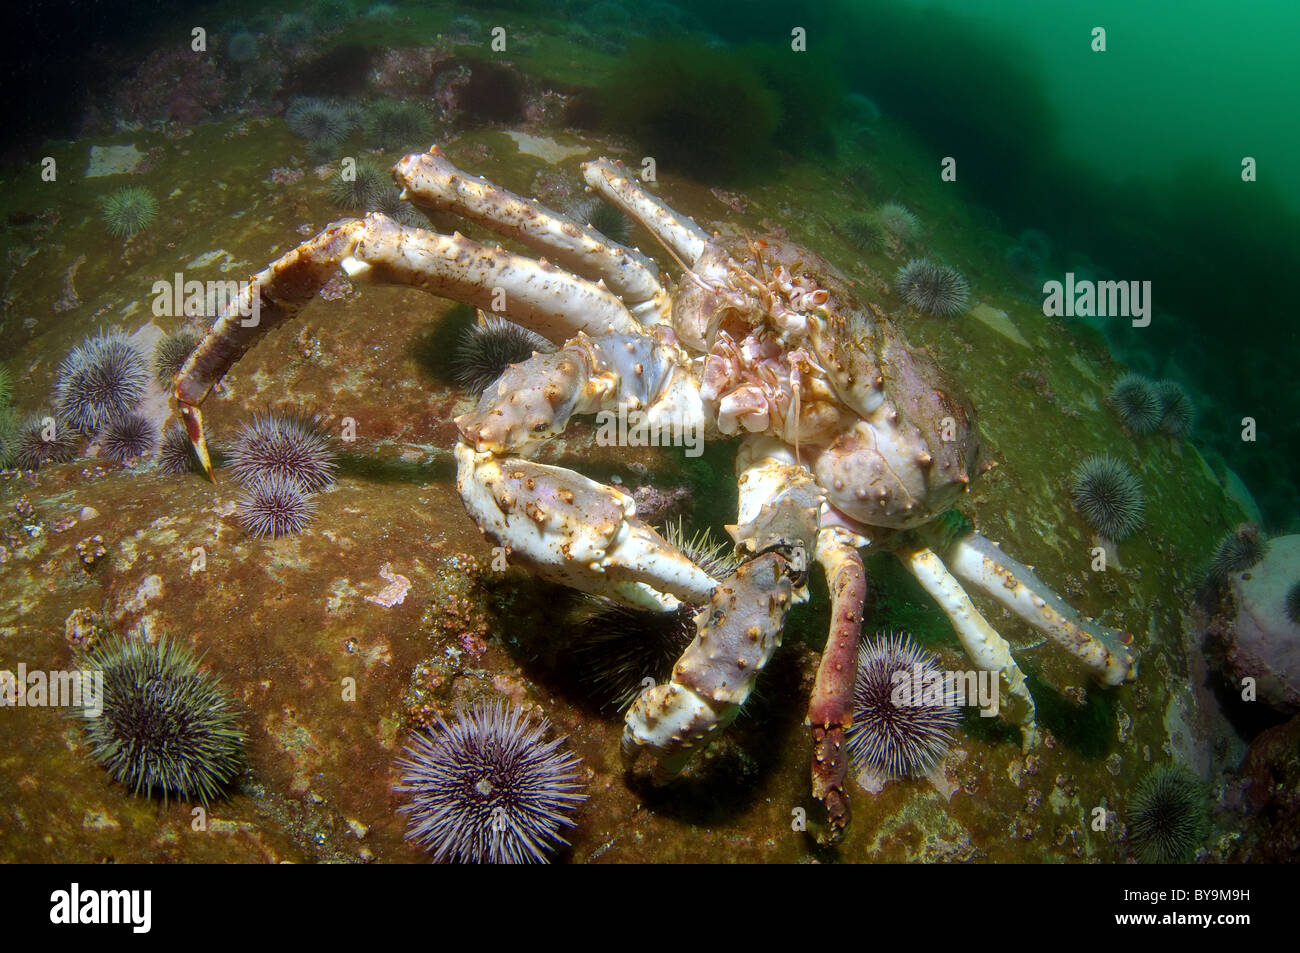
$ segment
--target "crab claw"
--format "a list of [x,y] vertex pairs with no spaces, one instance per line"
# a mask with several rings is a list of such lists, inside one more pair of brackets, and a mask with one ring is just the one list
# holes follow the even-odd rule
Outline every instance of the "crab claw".
[[201,413],[199,407],[176,399],[176,413],[185,427],[195,454],[209,479],[214,483],[216,482],[212,467],[203,426]]

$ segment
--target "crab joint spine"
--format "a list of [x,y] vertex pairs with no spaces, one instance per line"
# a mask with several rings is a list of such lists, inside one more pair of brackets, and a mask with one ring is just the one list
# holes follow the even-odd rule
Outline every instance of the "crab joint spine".
[[785,618],[792,603],[793,587],[785,557],[772,551],[743,564],[736,572],[718,585],[695,618],[697,634],[674,667],[671,681],[646,689],[626,713],[622,747],[624,759],[631,764],[641,750],[649,750],[660,761],[655,774],[661,778],[680,770],[693,749],[732,721],[751,690],[755,679],[779,646]]
[[1113,686],[1134,679],[1137,675],[1134,655],[1125,647],[1126,635],[1085,619],[1038,579],[1030,569],[1003,552],[984,536],[974,533],[956,542],[948,553],[949,566],[954,574],[972,584],[1047,635],[1093,670],[1104,684]]
[[999,706],[1000,713],[1021,728],[1023,749],[1028,750],[1036,744],[1035,704],[1025,683],[1025,677],[1012,656],[1008,644],[980,614],[958,582],[935,553],[927,547],[899,554],[907,567],[949,618],[969,658],[979,669],[999,673],[999,685],[1002,695]]

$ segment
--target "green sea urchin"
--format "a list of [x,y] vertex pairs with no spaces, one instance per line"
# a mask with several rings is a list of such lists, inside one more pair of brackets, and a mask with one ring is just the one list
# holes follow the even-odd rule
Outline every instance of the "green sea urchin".
[[334,103],[314,97],[299,97],[291,102],[285,112],[285,121],[293,135],[315,146],[332,147],[343,141],[354,126],[348,111]]
[[1243,522],[1222,538],[1217,547],[1206,574],[1208,581],[1216,585],[1226,582],[1231,575],[1248,571],[1264,559],[1268,548],[1267,540],[1257,523]]
[[878,222],[893,239],[901,243],[913,241],[919,237],[921,230],[919,220],[908,208],[896,203],[887,203],[878,209],[875,216]]
[[965,278],[955,268],[934,262],[927,258],[918,258],[911,260],[897,271],[895,282],[895,289],[907,303],[921,311],[934,315],[949,316],[965,313],[969,305],[969,287]]
[[352,169],[340,169],[331,180],[330,191],[331,201],[341,209],[360,213],[369,211],[384,200],[388,194],[394,191],[391,179],[382,169],[369,162],[360,162]]
[[153,645],[139,638],[111,638],[97,645],[82,659],[82,669],[103,672],[102,713],[96,717],[88,713],[83,721],[94,759],[134,793],[177,795],[183,799],[196,798],[207,806],[240,771],[245,734],[218,678],[202,671],[189,648],[163,638]]
[[[856,773],[867,770],[889,777],[922,776],[942,760],[950,747],[959,712],[951,690],[942,680],[933,656],[914,644],[906,634],[877,635],[860,645],[854,693],[853,723],[846,733],[848,755]],[[920,684],[916,684],[916,673],[921,673]]]
[[128,412],[112,419],[102,430],[98,438],[101,456],[122,464],[128,464],[152,453],[157,441],[157,429],[151,421],[137,412]]
[[631,223],[620,210],[599,199],[591,197],[584,197],[570,204],[565,213],[567,217],[581,224],[587,225],[616,242],[626,244],[630,235]]
[[1149,772],[1135,790],[1128,813],[1129,838],[1139,858],[1146,863],[1185,863],[1190,861],[1208,832],[1208,816],[1205,788],[1199,780],[1184,767],[1162,765]]
[[143,396],[148,384],[148,372],[145,359],[138,349],[121,332],[104,332],[85,340],[70,352],[60,365],[56,387],[56,414],[71,426],[87,436],[93,435],[112,418],[133,410]]
[[231,469],[238,480],[247,486],[262,476],[277,476],[301,485],[307,491],[317,491],[332,484],[336,467],[328,436],[313,419],[293,414],[255,414],[251,423],[244,423],[229,446],[228,452]]
[[585,798],[579,776],[580,760],[563,748],[565,737],[542,741],[550,726],[545,718],[534,723],[519,709],[496,703],[480,703],[468,712],[460,711],[453,726],[442,720],[435,731],[416,734],[395,766],[403,773],[396,791],[411,797],[399,810],[408,816],[407,838],[432,854],[437,862],[486,863],[545,863],[549,854],[567,843],[560,832],[573,825],[573,813]]
[[1129,373],[1119,378],[1112,389],[1109,399],[1125,426],[1135,434],[1142,435],[1151,433],[1160,425],[1162,413],[1161,403],[1155,387],[1149,379],[1138,374]]
[[201,471],[201,467],[185,428],[176,422],[168,426],[164,434],[155,464],[159,472],[175,475]]
[[433,119],[422,107],[412,103],[383,99],[371,105],[366,114],[365,129],[367,142],[372,146],[385,151],[398,150],[418,150],[426,148],[433,133]]
[[[677,659],[696,636],[695,615],[699,607],[684,604],[669,613],[637,609],[597,596],[582,596],[569,620],[576,630],[574,655],[585,684],[591,687],[593,698],[603,707],[623,713],[644,688],[643,681],[649,677],[657,683],[667,680]],[[734,573],[737,563],[734,551],[724,543],[715,543],[706,530],[687,537],[680,521],[663,528],[664,538],[714,579],[722,580]]]
[[155,346],[153,357],[153,363],[156,380],[165,391],[169,391],[175,377],[203,335],[195,329],[188,327],[183,327],[160,339]]
[[30,419],[13,435],[10,455],[12,464],[21,470],[36,470],[48,463],[62,463],[76,459],[81,443],[80,437],[63,422],[52,417]]
[[11,402],[13,394],[12,380],[12,376],[6,365],[0,364],[0,406],[7,405]]
[[1144,504],[1140,481],[1121,461],[1108,455],[1094,455],[1083,461],[1072,473],[1070,491],[1075,507],[1094,530],[1106,539],[1117,542],[1130,536],[1142,523]]
[[1194,417],[1194,405],[1188,392],[1177,382],[1170,380],[1162,380],[1155,385],[1154,392],[1160,411],[1159,428],[1163,433],[1176,437],[1184,437],[1190,432]]
[[245,492],[237,502],[237,518],[246,531],[254,537],[275,539],[300,533],[312,519],[315,506],[314,494],[292,479],[277,473],[268,473],[257,476],[248,484]]
[[477,320],[463,332],[455,356],[455,380],[465,389],[478,395],[499,378],[508,366],[529,359],[534,351],[546,353],[554,349],[547,340],[534,332],[495,315],[488,315],[480,311]]
[[1291,585],[1286,594],[1284,610],[1287,617],[1293,624],[1300,626],[1300,580]]
[[101,205],[101,216],[111,234],[117,237],[128,238],[148,228],[156,218],[159,206],[157,200],[146,189],[136,186],[129,186],[117,190],[103,199]]
[[889,234],[878,218],[872,215],[856,215],[845,220],[843,227],[844,236],[857,250],[865,252],[879,251],[889,244]]

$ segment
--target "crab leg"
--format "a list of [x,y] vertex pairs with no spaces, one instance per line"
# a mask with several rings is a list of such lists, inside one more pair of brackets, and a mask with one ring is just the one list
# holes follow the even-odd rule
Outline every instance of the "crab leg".
[[524,244],[564,268],[593,281],[603,281],[605,287],[622,298],[636,316],[649,324],[666,322],[670,298],[658,279],[654,263],[638,252],[618,244],[592,228],[573,222],[534,201],[526,200],[482,178],[461,171],[435,146],[428,153],[407,155],[394,166],[394,178],[404,189],[402,197],[423,209],[451,212]]
[[625,763],[631,766],[644,749],[656,756],[655,780],[665,780],[680,771],[696,747],[731,723],[751,690],[754,680],[779,646],[786,615],[794,600],[792,575],[797,574],[785,554],[771,550],[741,565],[734,574],[718,584],[695,618],[697,634],[675,666],[670,681],[649,688],[640,695],[626,713],[621,747]]
[[1025,677],[1012,656],[1008,644],[981,615],[961,586],[934,552],[927,548],[899,551],[900,558],[949,618],[971,661],[981,670],[998,673],[1000,690],[999,711],[1021,728],[1023,750],[1029,750],[1036,742],[1035,705],[1025,683]]
[[806,722],[813,730],[812,788],[814,796],[825,804],[830,828],[822,841],[830,843],[839,840],[850,820],[850,803],[844,788],[846,769],[844,732],[852,723],[858,649],[867,592],[867,580],[859,548],[866,541],[840,527],[824,527],[818,533],[816,557],[825,572],[832,600],[832,622],[819,667]]
[[1008,555],[980,533],[973,533],[956,542],[947,553],[947,563],[954,574],[975,586],[1051,638],[1090,667],[1104,684],[1113,686],[1136,678],[1136,660],[1126,646],[1131,640],[1130,634],[1105,627],[1083,617],[1043,584],[1031,570]]
[[629,495],[566,469],[477,451],[462,440],[454,449],[458,465],[457,486],[468,512],[484,534],[507,548],[511,557],[531,568],[538,576],[591,593],[606,596],[630,606],[661,611],[676,609],[679,600],[694,604],[707,602],[716,582],[635,515],[635,504]]
[[688,217],[674,210],[659,199],[642,188],[629,176],[621,164],[602,158],[582,165],[582,172],[587,184],[609,202],[642,224],[674,253],[682,264],[689,266],[699,260],[709,239],[703,229]]
[[226,309],[177,374],[173,390],[176,410],[209,477],[212,473],[199,407],[215,384],[262,334],[296,315],[340,267],[355,278],[407,285],[482,308],[504,303],[506,316],[559,343],[579,333],[641,335],[642,329],[618,297],[592,283],[535,260],[476,243],[457,234],[448,236],[398,224],[378,212],[362,219],[337,223],[290,251],[262,271]]

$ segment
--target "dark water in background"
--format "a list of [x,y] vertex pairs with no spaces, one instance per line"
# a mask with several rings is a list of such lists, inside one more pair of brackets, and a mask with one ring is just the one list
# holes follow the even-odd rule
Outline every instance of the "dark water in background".
[[[1144,373],[1178,379],[1191,389],[1199,409],[1194,440],[1212,457],[1219,454],[1254,491],[1273,529],[1296,524],[1296,461],[1300,459],[1300,400],[1293,384],[1300,355],[1295,277],[1300,274],[1300,69],[1294,64],[1300,5],[1288,0],[1252,0],[1234,5],[1198,0],[1096,0],[1085,5],[1022,0],[942,0],[936,3],[851,0],[807,4],[709,0],[682,5],[702,26],[734,48],[749,42],[786,48],[792,23],[809,32],[807,113],[836,117],[836,97],[855,90],[874,99],[890,120],[912,131],[934,154],[935,164],[915,174],[934,175],[939,156],[959,157],[959,186],[967,200],[992,210],[1010,235],[1032,226],[1050,237],[1062,272],[1069,252],[1080,252],[1110,277],[1152,281],[1156,318],[1145,330],[1114,321],[1106,331],[1119,358]],[[55,1],[14,6],[0,70],[5,89],[6,159],[28,159],[42,138],[72,138],[89,94],[123,72],[165,24],[200,22],[223,5]],[[833,150],[810,122],[787,130],[785,146]],[[1257,159],[1259,181],[1246,185],[1239,176],[1243,155]],[[1258,420],[1258,442],[1242,443],[1239,423],[1245,415]],[[500,5],[539,13],[565,5],[515,0]],[[1095,54],[1089,46],[1094,25],[1107,28],[1107,52]],[[465,4],[466,12],[488,20],[491,7]],[[299,4],[264,4],[248,10],[299,9]],[[642,5],[627,2],[625,9],[636,18]]]

